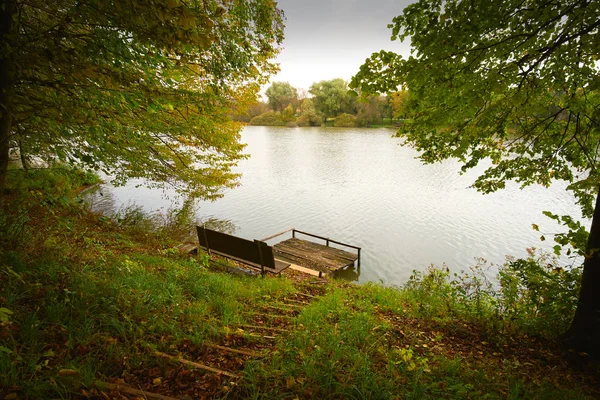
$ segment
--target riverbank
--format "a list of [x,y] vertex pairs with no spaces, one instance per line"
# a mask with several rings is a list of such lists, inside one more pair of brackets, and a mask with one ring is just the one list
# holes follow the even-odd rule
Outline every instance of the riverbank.
[[380,128],[396,129],[401,125],[403,120],[393,120],[389,118],[383,118],[376,122],[371,122],[368,124],[362,124],[358,123],[354,115],[347,114],[337,117],[327,118],[326,121],[320,118],[311,124],[300,117],[295,120],[285,120],[280,117],[279,113],[269,112],[250,120],[247,124],[253,126],[290,127],[288,128],[301,127],[350,127],[354,128],[358,127],[367,129]]
[[89,212],[71,193],[87,180],[60,175],[59,184],[31,185],[21,182],[20,190],[12,190],[0,219],[0,398],[19,398],[133,398],[289,398],[591,398],[599,396],[596,367],[562,350],[551,337],[541,338],[534,329],[527,331],[525,324],[544,323],[514,311],[511,319],[491,315],[487,296],[471,303],[454,292],[458,286],[449,285],[443,271],[434,271],[400,288],[387,288],[376,284],[356,285],[296,274],[264,278],[224,273],[204,254],[190,258],[176,248],[191,233],[187,214],[173,212],[159,221],[131,208],[111,218]]

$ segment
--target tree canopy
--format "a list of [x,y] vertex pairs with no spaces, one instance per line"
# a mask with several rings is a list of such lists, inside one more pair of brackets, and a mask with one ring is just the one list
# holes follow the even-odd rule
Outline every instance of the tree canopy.
[[313,99],[316,110],[322,114],[324,119],[337,116],[341,112],[351,113],[354,104],[354,98],[349,95],[347,82],[340,78],[336,78],[336,79],[321,81],[313,83],[308,91],[313,95]]
[[[411,40],[412,54],[406,59],[392,52],[382,51],[371,56],[352,80],[351,86],[367,93],[396,91],[400,88],[409,88],[410,117],[399,131],[409,144],[421,151],[421,160],[430,163],[453,157],[463,161],[463,171],[489,158],[492,163],[473,185],[481,191],[490,192],[504,187],[506,180],[515,180],[524,185],[537,183],[547,186],[554,180],[566,180],[575,195],[585,217],[594,217],[586,250],[582,286],[578,310],[569,334],[571,344],[585,351],[600,354],[600,293],[596,289],[600,283],[600,217],[598,198],[600,179],[598,160],[600,137],[600,79],[598,59],[600,55],[600,2],[585,0],[550,1],[516,0],[469,1],[457,0],[422,0],[405,8],[403,14],[393,19],[391,39]],[[580,228],[570,220],[562,219],[571,223],[571,228]]]
[[174,0],[151,2],[132,0],[58,0],[49,2],[38,0],[1,0],[0,9],[0,190],[5,180],[9,151],[18,150],[23,160],[40,159],[50,162],[57,160],[104,170],[121,182],[129,178],[146,178],[154,182],[170,182],[193,195],[208,198],[216,196],[221,187],[235,184],[235,176],[230,168],[242,157],[238,125],[227,118],[228,111],[248,104],[276,67],[271,62],[283,37],[283,17],[273,0],[240,0],[235,2],[214,0]]
[[268,99],[268,103],[271,107],[273,111],[281,111],[296,100],[298,96],[297,89],[293,87],[287,82],[274,82],[267,89],[265,93]]

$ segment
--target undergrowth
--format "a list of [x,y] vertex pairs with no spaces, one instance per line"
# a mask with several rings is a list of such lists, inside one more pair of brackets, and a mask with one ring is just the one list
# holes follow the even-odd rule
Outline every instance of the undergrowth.
[[[38,172],[28,183],[14,180],[0,219],[0,397],[27,398],[65,398],[101,396],[94,381],[123,382],[166,394],[184,393],[199,398],[457,398],[528,398],[577,399],[597,396],[597,369],[575,370],[565,360],[555,341],[572,314],[579,270],[568,271],[548,266],[548,260],[533,253],[527,260],[510,260],[500,268],[498,283],[488,282],[482,265],[464,277],[438,268],[414,276],[403,288],[391,288],[371,283],[359,286],[333,281],[313,293],[318,296],[286,318],[286,329],[273,340],[250,334],[240,327],[257,323],[257,310],[266,310],[307,288],[288,278],[238,276],[213,271],[208,255],[182,256],[175,246],[190,231],[190,210],[175,211],[159,219],[132,208],[110,217],[92,214],[73,192],[95,180],[77,171],[47,173],[62,176],[60,185]],[[233,381],[205,371],[193,371],[155,356],[155,350],[201,361],[203,343],[222,341],[260,350],[260,357],[246,360],[232,359],[229,365],[238,369],[243,378]]]

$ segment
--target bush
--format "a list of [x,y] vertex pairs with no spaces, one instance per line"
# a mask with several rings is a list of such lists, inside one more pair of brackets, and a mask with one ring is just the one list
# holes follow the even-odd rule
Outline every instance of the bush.
[[578,296],[582,268],[564,269],[556,264],[556,260],[545,254],[539,255],[532,250],[529,257],[524,259],[510,259],[498,269],[497,284],[492,284],[486,277],[485,262],[481,261],[469,273],[455,274],[452,280],[447,268],[431,268],[424,274],[416,272],[404,287],[405,292],[418,307],[423,317],[458,319],[472,323],[494,333],[505,331],[512,332],[520,332],[554,338],[565,332],[575,312]]
[[301,115],[301,116],[297,118],[296,122],[297,126],[302,127],[310,126],[310,122],[309,118],[305,115]]
[[340,115],[335,119],[334,126],[337,127],[355,127],[357,126],[356,117],[350,114],[345,113]]
[[250,125],[261,126],[285,126],[286,124],[282,119],[280,113],[272,111],[268,111],[255,117],[250,120]]
[[27,172],[21,169],[12,169],[8,171],[6,184],[8,191],[20,198],[29,198],[31,193],[37,192],[47,200],[53,202],[71,196],[79,188],[94,185],[101,181],[97,174],[91,171],[83,171],[75,167],[59,165],[55,165],[47,168],[33,169]]
[[578,300],[582,268],[565,269],[557,265],[555,261],[546,255],[535,255],[532,251],[527,259],[510,260],[501,267],[498,273],[500,288],[498,307],[501,313],[508,319],[514,322],[528,332],[554,336],[559,335],[567,330],[574,315]]

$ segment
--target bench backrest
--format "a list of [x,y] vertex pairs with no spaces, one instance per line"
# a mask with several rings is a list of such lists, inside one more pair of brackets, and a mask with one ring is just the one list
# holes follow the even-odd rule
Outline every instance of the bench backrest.
[[[197,232],[200,245],[207,249],[212,250],[260,265],[270,268],[275,268],[275,264],[273,255],[272,248],[262,241],[252,241],[223,233],[206,228],[202,226],[197,226]],[[262,254],[262,263],[261,260],[261,252]]]

